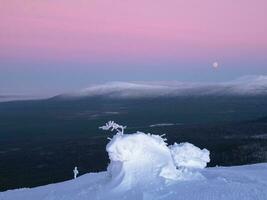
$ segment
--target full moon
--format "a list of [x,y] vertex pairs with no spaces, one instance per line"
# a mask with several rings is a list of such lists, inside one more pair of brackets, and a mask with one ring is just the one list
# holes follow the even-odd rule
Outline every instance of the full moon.
[[219,63],[217,62],[215,62],[212,64],[213,68],[217,69],[219,67]]

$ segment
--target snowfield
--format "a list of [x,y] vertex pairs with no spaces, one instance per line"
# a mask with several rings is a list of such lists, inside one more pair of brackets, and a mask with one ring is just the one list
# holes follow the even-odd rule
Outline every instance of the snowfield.
[[108,172],[95,173],[91,173],[78,177],[77,179],[55,184],[29,189],[24,189],[12,190],[0,193],[0,199],[3,200],[86,200],[109,199],[148,200],[230,200],[267,200],[267,164],[265,163],[261,164],[233,167],[229,167],[207,168],[202,171],[203,176],[205,176],[206,180],[196,180],[178,181],[174,183],[158,185],[144,189],[141,187],[135,190],[126,191],[117,196],[113,191],[107,191],[105,185],[110,179]]
[[72,180],[60,183],[28,189],[22,189],[12,190],[0,193],[0,200],[92,200],[118,199],[137,200],[192,200],[196,199],[203,200],[242,200],[251,199],[267,200],[267,163],[252,165],[233,167],[223,167],[205,168],[210,159],[208,150],[199,148],[189,143],[185,143],[168,145],[164,136],[161,136],[137,132],[133,134],[124,134],[125,127],[119,125],[113,122],[110,122],[100,128],[104,130],[114,130],[118,132],[110,140],[106,147],[110,160],[106,171],[98,173],[89,173]]

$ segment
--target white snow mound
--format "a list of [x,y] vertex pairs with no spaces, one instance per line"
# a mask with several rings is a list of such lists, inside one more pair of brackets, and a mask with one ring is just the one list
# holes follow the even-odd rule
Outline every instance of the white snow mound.
[[113,189],[120,190],[127,190],[142,185],[142,187],[146,187],[147,185],[163,183],[181,180],[186,180],[203,178],[199,172],[190,171],[190,168],[199,169],[204,168],[209,160],[209,151],[205,149],[201,150],[193,145],[188,143],[179,144],[175,144],[169,147],[165,141],[161,136],[142,133],[141,131],[133,134],[116,134],[108,144],[106,148],[110,159],[110,163],[108,167],[108,172],[111,177],[109,184]]
[[174,180],[178,179],[178,174],[175,166],[173,162],[172,156],[169,149],[164,141],[160,136],[154,135],[149,135],[139,132],[133,134],[128,134],[122,135],[118,134],[114,136],[112,140],[108,144],[106,149],[109,155],[110,161],[111,161],[108,167],[108,171],[111,176],[111,184],[115,187],[119,187],[122,189],[130,189],[136,186],[141,184],[145,186],[146,185],[152,182],[155,183],[167,179]]
[[179,144],[175,143],[174,145],[170,146],[171,151],[176,167],[181,168],[201,169],[205,168],[206,167],[208,162],[210,162],[209,151],[206,149],[201,150],[201,149],[197,147],[192,144],[188,143],[183,143]]

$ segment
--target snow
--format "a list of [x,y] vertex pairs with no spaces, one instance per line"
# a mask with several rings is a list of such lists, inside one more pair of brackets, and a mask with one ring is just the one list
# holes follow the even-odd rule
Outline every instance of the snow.
[[210,158],[209,156],[210,152],[206,149],[201,150],[201,149],[189,143],[183,143],[179,144],[175,143],[174,145],[170,146],[171,152],[174,159],[175,165],[179,168],[183,167],[181,168],[198,169],[202,169],[206,167],[208,162],[210,162]]
[[152,128],[155,127],[160,127],[169,126],[173,126],[182,125],[182,123],[159,123],[157,124],[153,124],[148,126]]
[[31,200],[86,200],[90,199],[103,200],[115,200],[119,199],[136,200],[193,200],[197,199],[210,200],[231,200],[238,199],[247,200],[251,199],[267,200],[267,163],[253,165],[234,167],[225,167],[205,168],[210,159],[208,150],[199,148],[189,143],[185,143],[168,145],[162,136],[138,132],[131,134],[123,134],[124,126],[119,125],[114,122],[110,122],[101,128],[106,129],[104,130],[121,127],[108,143],[106,149],[110,159],[110,163],[108,164],[107,171],[98,173],[89,173],[72,180],[60,183],[28,189],[24,188],[0,193],[0,200],[16,200],[20,199]]
[[116,130],[117,132],[117,134],[123,134],[124,132],[124,128],[125,130],[126,126],[122,126],[118,124],[113,121],[110,121],[103,126],[99,127],[100,129],[105,130],[110,130],[111,128],[111,132],[112,131]]
[[206,168],[201,172],[206,178],[206,180],[177,181],[176,183],[170,184],[164,184],[148,187],[143,189],[127,191],[117,194],[105,187],[106,182],[110,180],[110,175],[106,172],[86,174],[77,178],[77,179],[55,184],[29,189],[24,189],[12,190],[0,193],[0,200],[18,200],[22,199],[29,200],[72,200],[105,199],[116,200],[120,199],[137,200],[219,200],[267,200],[267,163],[263,164],[261,164],[233,167],[228,167]]
[[205,95],[267,95],[267,76],[262,75],[254,76],[244,76],[232,81],[204,83],[205,82],[180,82],[176,81],[162,82],[110,82],[102,84],[93,85],[80,91],[69,94],[60,95],[61,98],[89,97],[98,96],[102,96],[114,98],[129,98],[152,97],[172,96]]
[[134,134],[126,134],[122,135],[118,134],[114,136],[112,140],[108,144],[106,148],[109,155],[110,161],[111,161],[108,167],[108,172],[112,178],[111,177],[110,185],[112,185],[112,189],[119,190],[128,190],[142,185],[143,187],[151,183],[155,184],[162,183],[169,180],[178,180],[180,175],[174,164],[170,150],[164,140],[164,139],[157,135],[153,135],[145,134],[141,132],[138,132]]
[[172,123],[160,123],[158,124],[153,124],[148,126],[151,127],[158,127],[169,126],[173,126],[176,124]]

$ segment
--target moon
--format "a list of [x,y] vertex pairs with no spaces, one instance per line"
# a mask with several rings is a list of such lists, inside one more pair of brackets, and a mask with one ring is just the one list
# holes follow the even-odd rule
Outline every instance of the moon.
[[213,62],[212,67],[216,69],[219,67],[219,63],[217,62]]

